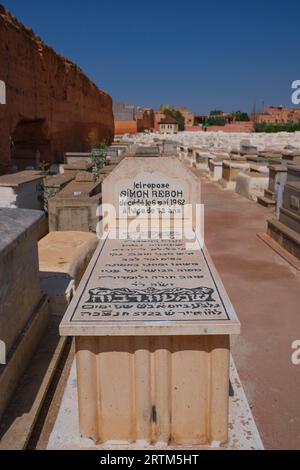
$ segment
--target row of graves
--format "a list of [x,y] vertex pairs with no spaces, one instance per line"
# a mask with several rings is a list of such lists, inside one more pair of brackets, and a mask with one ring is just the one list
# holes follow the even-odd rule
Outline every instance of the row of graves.
[[84,272],[96,248],[98,240],[96,233],[97,227],[101,220],[102,182],[124,157],[135,153],[139,146],[134,147],[129,143],[115,143],[107,150],[107,162],[96,179],[93,173],[92,155],[88,153],[66,153],[65,163],[59,166],[59,173],[50,176],[39,170],[27,170],[0,176],[0,259],[0,419],[2,418],[24,372],[31,363],[31,359],[42,337],[46,334],[47,328],[61,318],[75,293]]
[[300,161],[300,149],[289,145],[283,148],[267,148],[263,150],[259,150],[248,141],[242,141],[240,148],[232,148],[230,151],[223,149],[212,150],[211,148],[200,147],[179,147],[179,159],[191,167],[206,172],[208,177],[212,181],[218,182],[223,189],[232,190],[249,199],[257,202],[267,207],[275,206],[275,189],[279,183],[282,187],[286,180],[288,165],[297,165]]
[[[93,166],[89,156],[73,154],[73,161],[68,161],[68,154],[64,164],[60,165],[59,173],[50,176],[41,171],[29,170],[0,176],[0,379],[0,449],[22,449],[26,446],[52,378],[53,361],[58,361],[66,341],[59,338],[58,326],[79,285],[81,279],[98,244],[96,232],[97,225],[101,219],[101,197],[103,180],[120,162],[127,146],[122,145],[119,149],[109,150],[106,164],[96,178],[92,171]],[[18,417],[13,419],[17,409]],[[36,383],[32,384],[32,377]]]
[[[280,150],[276,149],[270,149],[251,156],[247,154],[242,155],[246,162],[241,159],[238,164],[222,161],[222,177],[219,181],[222,187],[229,187],[239,194],[257,202],[262,206],[273,209],[275,213],[267,221],[267,233],[279,246],[277,247],[265,237],[263,237],[273,248],[284,256],[291,260],[292,259],[279,249],[281,247],[298,259],[300,259],[300,170],[300,149],[289,146]],[[216,161],[210,161],[210,168],[215,168]],[[299,262],[293,262],[292,264],[299,267]],[[257,151],[253,148],[253,154]]]
[[[175,148],[173,143],[162,149],[156,145],[135,149],[132,155],[109,163],[95,181],[92,177],[89,156],[69,154],[58,175],[47,178],[44,185],[49,195],[46,208],[52,231],[41,239],[46,212],[10,207],[0,209],[1,240],[0,245],[0,351],[3,364],[0,368],[0,420],[11,422],[9,402],[41,339],[45,342],[49,323],[60,324],[61,341],[66,342],[68,337],[75,338],[76,356],[48,445],[49,449],[141,447],[176,447],[193,446],[203,448],[263,448],[262,444],[230,354],[230,337],[240,333],[240,324],[220,278],[205,246],[202,228],[200,178],[170,152]],[[0,436],[0,448],[17,447],[14,427],[3,427]],[[31,428],[26,419],[37,420],[31,409],[19,415],[24,428]],[[101,201],[101,223],[95,227],[95,207]],[[37,413],[41,406],[32,401]],[[28,184],[37,184],[35,179]]]
[[[238,194],[258,203],[264,207],[272,209],[273,214],[268,218],[266,230],[268,236],[259,234],[269,245],[283,256],[288,258],[294,266],[300,266],[298,262],[289,256],[284,250],[299,260],[300,258],[300,148],[289,144],[282,148],[267,148],[260,151],[248,141],[242,141],[240,149],[231,149],[230,153],[220,149],[216,151],[199,147],[179,148],[179,158],[191,167],[196,168],[207,174],[210,180],[217,182],[224,189],[234,190]],[[284,251],[279,250],[281,246]]]

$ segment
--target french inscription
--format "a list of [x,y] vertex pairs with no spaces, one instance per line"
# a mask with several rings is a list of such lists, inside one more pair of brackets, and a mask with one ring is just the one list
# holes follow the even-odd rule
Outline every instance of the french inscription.
[[123,181],[118,185],[118,201],[120,214],[129,216],[146,215],[152,214],[156,215],[167,214],[182,214],[184,205],[188,203],[188,190],[186,182],[173,178],[167,178],[158,173],[150,174],[142,173],[134,178]]

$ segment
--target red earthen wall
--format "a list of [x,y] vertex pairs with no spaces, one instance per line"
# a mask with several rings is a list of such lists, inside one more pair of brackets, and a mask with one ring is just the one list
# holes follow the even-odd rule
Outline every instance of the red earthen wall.
[[112,100],[110,96],[97,88],[76,65],[56,53],[42,42],[30,29],[26,28],[12,16],[0,4],[0,79],[6,83],[7,97],[7,105],[0,105],[0,164],[4,172],[11,163],[11,148],[15,139],[19,142],[41,151],[41,159],[50,162],[57,161],[65,151],[81,151],[88,150],[90,146],[87,140],[88,134],[92,131],[100,139],[105,138],[109,143],[113,139],[114,131],[114,125],[112,109]]
[[134,120],[129,120],[131,121],[115,121],[115,134],[117,135],[130,134],[134,134],[138,132],[138,121]]

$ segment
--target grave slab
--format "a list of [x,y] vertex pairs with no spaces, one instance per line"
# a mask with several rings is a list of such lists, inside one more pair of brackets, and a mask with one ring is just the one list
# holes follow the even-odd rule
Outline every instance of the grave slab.
[[42,293],[39,282],[37,241],[40,223],[44,216],[43,212],[19,209],[0,209],[0,341],[6,345],[7,359],[6,364],[0,367],[0,417],[3,412],[20,378],[26,367],[47,323],[48,311],[48,299]]
[[[75,336],[78,380],[80,423],[83,436],[93,438],[95,442],[163,442],[167,444],[173,441],[180,445],[222,443],[228,440],[229,334],[239,334],[240,326],[226,293],[206,250],[187,251],[183,241],[172,240],[144,241],[129,240],[119,241],[107,239],[100,244],[75,296],[60,326],[60,333],[64,336]],[[101,407],[96,398],[99,393],[102,397]],[[99,366],[101,373],[98,377],[96,371]],[[169,380],[172,375],[173,387]]]
[[41,187],[43,179],[43,176],[41,172],[27,170],[17,173],[0,176],[0,207],[7,208],[14,208],[40,210],[43,207],[39,196],[41,193]]
[[51,232],[39,242],[38,246],[39,256],[39,269],[42,291],[49,296],[49,314],[62,317],[75,293],[81,279],[94,252],[97,246],[98,242],[96,235],[84,232],[69,232]]

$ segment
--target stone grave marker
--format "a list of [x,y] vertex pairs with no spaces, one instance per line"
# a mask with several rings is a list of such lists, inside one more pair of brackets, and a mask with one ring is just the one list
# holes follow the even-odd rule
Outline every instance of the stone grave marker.
[[[197,242],[192,249],[188,249],[188,239],[179,239],[175,230],[165,239],[158,229],[154,237],[145,239],[130,229],[125,239],[111,237],[111,232],[105,233],[60,326],[60,335],[75,336],[80,426],[82,436],[93,439],[95,443],[157,443],[185,445],[220,444],[228,440],[228,426],[230,334],[239,334],[240,325],[220,279],[206,249],[195,235]],[[117,215],[115,227],[121,223],[123,216],[147,218],[150,213],[158,222],[163,216],[161,209],[173,211],[187,204],[195,205],[200,202],[200,183],[198,178],[177,159],[170,164],[170,158],[125,158],[103,183],[103,203],[115,206]]]

